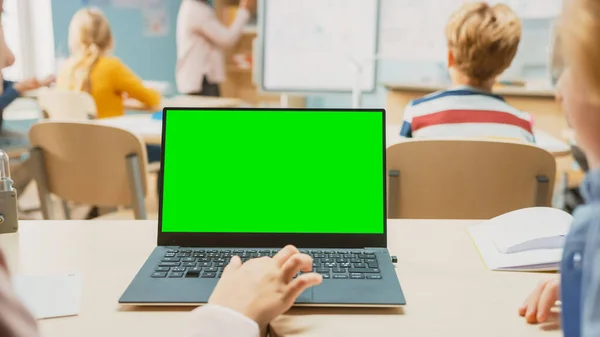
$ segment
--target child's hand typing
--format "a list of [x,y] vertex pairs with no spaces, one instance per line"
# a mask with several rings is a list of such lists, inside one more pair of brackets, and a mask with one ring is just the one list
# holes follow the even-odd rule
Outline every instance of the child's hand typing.
[[294,278],[300,271],[307,272],[312,269],[312,257],[302,254],[294,246],[287,246],[277,253],[273,258],[265,257],[251,260],[243,264],[239,257],[234,257],[225,269],[222,277],[209,300],[209,304],[218,305],[232,309],[244,315],[257,322],[263,332],[267,325],[276,317],[290,309],[297,297],[306,289],[321,283],[322,277],[315,273],[306,273]]

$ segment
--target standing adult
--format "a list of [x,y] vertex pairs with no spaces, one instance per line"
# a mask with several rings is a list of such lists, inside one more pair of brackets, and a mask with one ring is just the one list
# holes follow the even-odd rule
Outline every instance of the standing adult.
[[220,96],[220,89],[219,84],[225,81],[226,77],[223,50],[234,46],[240,38],[243,28],[249,22],[251,15],[249,11],[255,7],[256,0],[240,0],[239,9],[232,24],[228,27],[221,23],[208,0],[183,0],[180,7],[177,23],[177,54],[176,79],[178,91],[184,94],[193,95],[212,96],[216,97]]

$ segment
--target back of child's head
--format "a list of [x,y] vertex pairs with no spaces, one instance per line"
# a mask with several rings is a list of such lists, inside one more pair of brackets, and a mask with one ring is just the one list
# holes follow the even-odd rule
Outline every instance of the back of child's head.
[[71,62],[66,66],[71,67],[70,72],[70,78],[67,89],[79,91],[83,90],[88,91],[89,75],[93,66],[101,56],[113,48],[113,38],[109,23],[105,16],[99,9],[91,8],[86,8],[78,11],[72,18],[69,28],[69,46],[71,54]]
[[455,69],[467,76],[475,83],[484,83],[494,79],[510,66],[516,54],[521,37],[522,29],[521,21],[515,13],[508,6],[501,4],[493,6],[482,2],[466,4],[452,15],[446,29],[446,34],[449,50],[453,57]]

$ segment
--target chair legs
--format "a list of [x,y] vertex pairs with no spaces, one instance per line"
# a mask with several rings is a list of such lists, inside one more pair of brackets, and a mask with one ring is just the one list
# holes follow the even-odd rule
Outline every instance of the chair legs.
[[11,177],[13,181],[13,186],[19,193],[23,193],[25,189],[33,179],[32,164],[32,160],[29,158],[23,161],[13,168],[11,168]]
[[145,199],[144,197],[142,179],[145,178],[141,176],[140,171],[139,159],[137,155],[133,154],[126,157],[128,176],[129,186],[132,199],[132,206],[134,213],[136,219],[147,219],[147,214],[145,204]]
[[71,220],[71,214],[69,205],[67,201],[63,200],[62,203],[63,210],[65,219],[67,220]]
[[30,166],[32,174],[36,182],[37,187],[40,200],[41,209],[44,219],[48,220],[53,219],[52,208],[52,204],[50,196],[47,178],[45,169],[43,152],[40,148],[35,148],[31,150],[29,161],[31,161]]
[[387,182],[388,190],[388,195],[387,208],[388,206],[387,215],[388,219],[395,219],[399,218],[399,210],[398,210],[400,194],[400,172],[396,170],[390,170],[388,173],[388,184]]

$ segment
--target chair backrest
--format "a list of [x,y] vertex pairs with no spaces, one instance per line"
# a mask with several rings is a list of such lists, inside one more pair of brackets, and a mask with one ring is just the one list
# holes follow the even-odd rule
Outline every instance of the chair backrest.
[[[147,159],[146,148],[140,139],[130,132],[119,128],[87,122],[62,122],[46,121],[34,125],[30,132],[30,141],[33,148],[31,157],[35,160],[34,153],[42,155],[36,166],[43,168],[43,176],[36,175],[36,180],[43,180],[49,192],[67,201],[104,207],[119,206],[133,206],[135,211],[136,203],[142,201],[147,192],[146,171]],[[134,191],[133,183],[137,184],[137,191]]]
[[521,143],[479,140],[438,140],[411,140],[391,146],[386,150],[388,191],[388,218],[440,219],[488,219],[513,210],[535,206],[550,206],[555,179],[556,163],[554,157],[548,152],[536,146]]
[[56,120],[87,120],[96,116],[97,112],[95,102],[91,95],[85,92],[76,92],[58,89],[48,89],[41,91],[38,95],[38,103],[49,119]]

